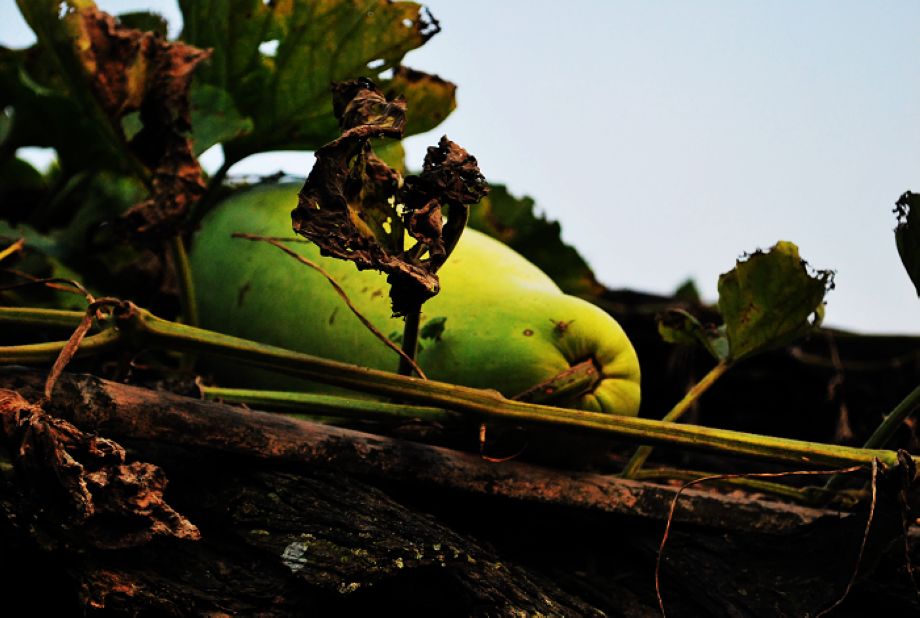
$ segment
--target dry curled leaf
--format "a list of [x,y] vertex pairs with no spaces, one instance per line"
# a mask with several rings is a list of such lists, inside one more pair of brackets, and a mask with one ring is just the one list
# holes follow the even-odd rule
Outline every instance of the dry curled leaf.
[[195,541],[200,537],[198,529],[164,501],[163,494],[167,480],[161,469],[151,464],[140,462],[127,463],[125,449],[115,442],[99,436],[86,434],[70,423],[50,415],[15,391],[0,389],[0,435],[12,456],[17,473],[28,481],[41,500],[60,512],[69,523],[76,525],[90,542],[100,548],[120,548],[137,546],[156,536],[168,536]]
[[[406,124],[406,102],[400,98],[389,101],[369,79],[337,83],[333,89],[333,108],[342,130],[342,136],[318,149],[314,167],[300,193],[298,206],[292,213],[294,231],[316,243],[324,254],[355,262],[359,269],[375,269],[388,273],[394,314],[403,316],[440,291],[437,272],[456,243],[466,221],[466,209],[484,196],[488,189],[475,158],[444,136],[438,146],[429,148],[421,174],[404,178],[375,155],[369,140],[382,137],[401,138]],[[445,225],[442,210],[445,205],[451,210],[452,219]],[[417,242],[406,248],[406,234]]]

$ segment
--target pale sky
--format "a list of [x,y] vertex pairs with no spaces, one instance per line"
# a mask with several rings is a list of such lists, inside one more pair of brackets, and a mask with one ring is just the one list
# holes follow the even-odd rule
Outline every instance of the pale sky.
[[[408,66],[437,74],[458,84],[458,108],[435,132],[406,140],[410,166],[419,167],[426,147],[444,133],[476,155],[487,178],[535,198],[543,212],[562,223],[565,239],[580,250],[605,285],[668,294],[688,277],[694,278],[707,300],[715,300],[718,275],[732,267],[737,256],[785,239],[798,243],[803,256],[816,267],[837,269],[837,287],[828,297],[826,324],[860,331],[920,333],[920,301],[900,263],[893,239],[893,203],[904,190],[920,188],[920,2],[779,1],[775,2],[697,1],[652,2],[499,0],[433,0],[427,3],[444,30],[405,59]],[[304,176],[313,162],[311,153],[281,153],[255,156],[237,165],[232,172],[271,173],[280,169]],[[31,40],[12,0],[0,0],[0,44],[22,46]],[[174,1],[96,0],[99,7],[114,13],[148,7],[165,14],[178,32],[178,12]],[[212,170],[220,161],[220,152],[208,152],[204,163]]]

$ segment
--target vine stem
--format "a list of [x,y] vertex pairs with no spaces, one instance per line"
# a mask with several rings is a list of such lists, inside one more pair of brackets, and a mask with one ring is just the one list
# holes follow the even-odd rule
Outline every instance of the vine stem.
[[193,276],[185,243],[180,233],[170,238],[169,245],[179,284],[180,307],[185,323],[194,326],[199,326],[199,316]]
[[[863,448],[870,449],[882,449],[891,441],[900,427],[920,406],[920,385],[909,393],[880,424],[864,444]],[[835,475],[829,479],[825,487],[831,490],[840,489],[846,477],[842,475]]]
[[[458,419],[459,415],[443,408],[384,402],[373,400],[304,392],[230,388],[205,385],[199,382],[198,386],[203,398],[265,407],[269,409],[324,416],[367,419],[415,418],[438,422],[445,422]],[[566,370],[515,398],[517,400],[535,403],[554,404],[571,400],[598,383],[598,373],[591,360]]]
[[[677,422],[690,408],[731,366],[731,361],[722,360],[698,382],[694,385],[676,405],[661,419],[666,422]],[[640,446],[627,463],[621,475],[625,478],[634,478],[654,449],[649,446]]]
[[897,431],[901,426],[920,405],[920,386],[918,386],[907,395],[882,422],[865,443],[864,448],[884,448],[893,438]]
[[214,175],[209,178],[207,184],[204,195],[193,206],[189,218],[193,227],[215,206],[216,198],[224,180],[232,167],[245,157],[241,156],[230,156],[224,151],[224,160]]
[[728,487],[740,487],[752,492],[768,493],[798,502],[807,504],[813,501],[813,487],[799,488],[784,484],[760,480],[756,478],[748,478],[743,475],[728,475],[724,477],[714,473],[691,470],[664,468],[651,468],[638,470],[634,480],[655,480],[666,479],[671,480],[694,481],[701,478],[713,478],[717,484],[722,484]]
[[219,400],[230,403],[242,403],[261,407],[305,414],[315,417],[336,417],[335,421],[352,420],[384,420],[417,419],[436,422],[456,421],[459,415],[442,408],[401,404],[364,399],[357,399],[339,396],[312,393],[225,388],[198,384],[203,398],[210,400]]
[[[406,376],[329,360],[161,319],[129,303],[124,303],[113,322],[103,322],[103,332],[86,338],[78,351],[79,356],[120,344],[209,353],[294,376],[386,397],[394,397],[421,404],[435,406],[470,415],[477,420],[501,420],[516,423],[557,427],[648,443],[662,444],[814,466],[839,467],[870,464],[875,458],[888,467],[898,466],[898,454],[893,451],[866,449],[803,441],[647,419],[598,413],[513,401],[496,392]],[[35,346],[0,346],[0,364],[52,362],[67,342],[40,343],[42,355]],[[0,323],[16,323],[21,317],[37,323],[43,310],[0,306]],[[73,327],[80,323],[84,313],[71,311]],[[111,342],[99,340],[91,350],[86,347],[94,337],[109,337]],[[59,325],[63,316],[56,312],[49,315],[49,321]]]
[[[411,376],[414,370],[413,366],[417,356],[421,311],[422,304],[406,314],[404,326],[402,351],[411,362],[401,356],[397,372],[401,375]],[[448,259],[456,247],[463,232],[469,220],[470,212],[469,206],[460,203],[450,205],[450,212],[442,232],[445,246],[444,261]]]
[[417,355],[420,324],[421,309],[421,304],[406,314],[404,326],[402,348],[403,355],[400,356],[398,368],[398,374],[406,376],[412,376],[415,371],[415,360]]

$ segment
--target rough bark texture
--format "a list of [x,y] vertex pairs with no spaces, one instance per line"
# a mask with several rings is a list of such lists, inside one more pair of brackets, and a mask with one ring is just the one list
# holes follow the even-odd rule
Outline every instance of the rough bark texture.
[[[463,453],[212,404],[81,376],[64,375],[48,408],[81,428],[119,440],[134,457],[161,466],[170,481],[165,496],[171,506],[200,529],[200,541],[155,537],[139,548],[99,551],[77,529],[65,527],[31,494],[11,466],[0,468],[0,542],[4,548],[0,584],[4,598],[24,599],[34,614],[260,615],[360,614],[386,610],[411,615],[659,615],[654,589],[654,560],[673,488],[546,469],[519,463],[492,464]],[[851,515],[751,500],[744,512],[732,498],[689,489],[666,549],[660,582],[668,615],[811,616],[840,597],[854,569],[865,524],[865,508]],[[836,615],[920,611],[915,592],[906,574],[897,478],[880,482],[875,521],[856,587]],[[0,384],[29,396],[40,388],[42,374],[4,369]]]

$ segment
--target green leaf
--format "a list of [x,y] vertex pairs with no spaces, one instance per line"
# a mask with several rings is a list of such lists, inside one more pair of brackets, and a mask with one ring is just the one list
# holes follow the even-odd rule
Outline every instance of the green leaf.
[[[439,30],[437,23],[415,2],[391,2],[384,0],[283,0],[267,3],[262,0],[228,0],[224,2],[203,2],[199,0],[178,0],[184,19],[183,40],[200,48],[213,48],[213,56],[197,77],[204,83],[229,93],[240,116],[253,119],[253,130],[224,142],[225,157],[234,162],[256,152],[275,150],[315,150],[340,134],[330,101],[330,83],[369,76],[385,86],[384,72],[397,68],[407,52],[420,46]],[[394,75],[394,89],[402,89],[409,101],[422,100],[429,118],[410,119],[411,128],[433,126],[433,117],[446,115],[453,104],[445,111],[442,90],[435,89],[430,80],[423,80],[418,86]],[[417,88],[425,94],[414,95]],[[442,102],[434,106],[434,98]]]
[[380,160],[403,176],[407,175],[405,161],[405,151],[401,140],[389,139],[372,139],[371,145],[374,152]]
[[[79,281],[81,277],[61,259],[62,253],[59,243],[54,236],[41,234],[28,226],[23,225],[14,227],[0,220],[0,247],[5,247],[11,242],[23,237],[26,242],[23,251],[17,256],[4,260],[3,269],[0,273],[0,287],[5,287],[26,282],[28,278],[17,273],[22,273],[34,278],[55,278]],[[40,307],[81,310],[87,306],[83,296],[53,289],[40,284],[37,284],[0,292],[0,302]]]
[[718,361],[723,361],[728,358],[729,346],[724,327],[720,328],[713,325],[704,326],[695,316],[682,309],[669,309],[657,317],[658,329],[661,338],[670,343],[682,345],[693,345],[700,344]]
[[12,50],[0,49],[0,104],[10,110],[4,114],[9,125],[3,151],[12,152],[21,147],[30,146],[54,148],[61,164],[66,170],[107,169],[124,169],[124,157],[113,148],[91,114],[86,113],[77,100],[70,96],[59,76],[50,71],[54,64],[47,50],[38,47],[27,50]]
[[168,22],[163,16],[157,13],[144,11],[137,11],[135,12],[122,13],[117,16],[118,21],[125,27],[146,31],[154,32],[165,38],[168,30]]
[[823,303],[826,292],[833,287],[833,272],[821,271],[811,274],[807,265],[800,257],[797,246],[791,242],[781,241],[767,252],[757,252],[738,262],[733,270],[722,275],[719,280],[719,308],[723,317],[729,345],[729,360],[737,361],[767,349],[781,346],[810,332],[823,316]]
[[456,108],[456,85],[437,76],[401,66],[394,71],[394,77],[383,85],[387,98],[393,98],[398,95],[406,98],[407,108],[407,122],[405,134],[412,135],[426,132],[435,128]]
[[7,109],[0,109],[0,147],[5,143],[9,136],[12,128],[13,109],[11,107]]
[[252,120],[241,115],[235,106],[232,96],[223,89],[197,81],[192,84],[190,97],[191,103],[192,133],[195,156],[199,155],[215,144],[229,141],[246,135],[252,132],[254,126]]
[[489,195],[471,209],[470,226],[503,242],[523,255],[549,275],[564,292],[575,295],[594,296],[602,292],[604,288],[596,279],[591,269],[575,248],[562,241],[560,224],[535,213],[535,201],[528,197],[518,198],[510,194],[504,186],[493,184]]
[[909,192],[904,192],[895,204],[895,212],[897,216],[897,226],[895,230],[896,245],[903,264],[919,296],[920,294],[920,194]]
[[680,284],[673,294],[675,300],[683,301],[689,303],[699,304],[702,302],[700,293],[695,281],[691,278]]
[[30,213],[34,210],[35,204],[40,202],[47,189],[47,183],[42,174],[29,163],[21,159],[14,157],[0,161],[0,219],[20,220],[27,219]]

